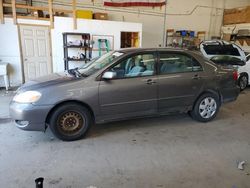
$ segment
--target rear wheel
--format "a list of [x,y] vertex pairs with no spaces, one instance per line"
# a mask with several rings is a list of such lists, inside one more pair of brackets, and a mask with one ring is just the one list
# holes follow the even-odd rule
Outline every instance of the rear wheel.
[[248,79],[247,75],[243,75],[241,76],[240,76],[239,80],[239,84],[238,82],[241,91],[242,91],[247,87],[248,83]]
[[92,122],[91,116],[89,111],[88,110],[88,109],[83,106],[76,103],[68,103],[58,107],[52,114],[50,117],[49,123],[51,130],[56,137],[62,140],[66,141],[70,141],[77,140],[83,138],[86,133]]
[[196,102],[191,113],[190,112],[192,118],[198,121],[202,122],[206,122],[210,121],[215,118],[218,112],[220,106],[219,99],[215,94],[210,93],[206,93],[202,95],[199,98]]

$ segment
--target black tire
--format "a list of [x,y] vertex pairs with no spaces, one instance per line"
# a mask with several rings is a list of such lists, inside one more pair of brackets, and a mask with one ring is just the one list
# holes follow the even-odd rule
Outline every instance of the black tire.
[[79,104],[75,103],[71,102],[73,103],[69,103],[63,104],[63,105],[56,108],[52,113],[49,120],[49,125],[51,130],[56,137],[64,141],[71,141],[78,140],[84,137],[86,133],[91,125],[93,121],[90,113],[88,109],[83,106]]
[[[220,106],[220,102],[218,96],[214,94],[210,93],[205,93],[201,95],[195,103],[193,107],[193,109],[190,113],[191,117],[196,120],[202,122],[208,122],[214,119],[216,116],[219,110]],[[207,99],[209,103],[207,105],[205,101],[205,99]],[[203,115],[203,116],[201,115],[202,113]],[[210,115],[212,116],[209,116]]]
[[242,75],[239,77],[238,84],[239,85],[241,92],[242,90],[243,92],[244,88],[245,90],[248,84],[248,76],[246,75]]

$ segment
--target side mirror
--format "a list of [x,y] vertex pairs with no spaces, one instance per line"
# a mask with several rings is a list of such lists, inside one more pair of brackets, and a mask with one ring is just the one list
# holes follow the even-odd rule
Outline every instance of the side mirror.
[[116,72],[108,71],[104,73],[102,77],[104,79],[109,80],[115,78],[117,76]]

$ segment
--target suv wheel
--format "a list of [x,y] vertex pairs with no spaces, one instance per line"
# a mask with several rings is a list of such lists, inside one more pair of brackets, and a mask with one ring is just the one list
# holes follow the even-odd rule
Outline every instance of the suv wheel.
[[242,91],[247,87],[248,83],[248,77],[245,75],[241,75],[243,76],[240,76],[238,85],[239,85],[241,91]]
[[76,103],[68,103],[64,105],[57,108],[52,114],[49,121],[50,128],[54,135],[58,138],[65,141],[72,141],[77,140],[83,138],[86,133],[92,122],[92,119],[90,113],[87,108],[83,106]]
[[218,97],[215,95],[210,93],[206,93],[202,95],[201,95],[194,105],[193,109],[190,114],[191,114],[192,118],[198,121],[202,122],[206,122],[210,121],[215,118],[218,112],[220,105]]

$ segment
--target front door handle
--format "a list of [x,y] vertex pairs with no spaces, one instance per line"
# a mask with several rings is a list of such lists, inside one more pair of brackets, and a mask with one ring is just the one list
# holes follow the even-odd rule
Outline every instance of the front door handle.
[[154,80],[150,79],[149,78],[146,82],[146,84],[151,85],[156,83]]
[[193,76],[192,79],[198,80],[202,78],[197,74]]

